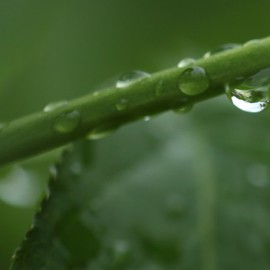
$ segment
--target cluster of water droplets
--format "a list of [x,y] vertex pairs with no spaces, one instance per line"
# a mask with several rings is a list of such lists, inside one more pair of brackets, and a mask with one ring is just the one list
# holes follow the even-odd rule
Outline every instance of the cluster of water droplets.
[[[270,68],[266,68],[246,78],[237,79],[236,81],[225,86],[227,95],[236,107],[244,111],[254,113],[261,112],[270,106]],[[201,67],[195,65],[195,60],[191,58],[185,58],[178,63],[178,68],[186,68],[180,76],[178,85],[180,90],[187,95],[196,95],[205,91],[210,86],[210,81],[206,71]],[[204,54],[202,58],[206,59],[214,55],[243,46],[245,47],[258,45],[261,41],[260,39],[255,39],[247,42],[242,45],[237,43],[232,43],[224,44]],[[189,111],[192,108],[192,104],[185,106],[174,111],[181,113]]]
[[[229,97],[235,106],[247,112],[259,112],[269,107],[270,68],[261,71],[247,78],[245,78],[234,83],[226,85],[226,92]],[[182,114],[190,111],[193,107],[190,97],[198,95],[206,91],[210,85],[210,78],[206,70],[201,66],[196,65],[196,60],[192,58],[184,58],[177,64],[178,68],[183,69],[178,79],[178,89],[184,94],[179,108],[174,109],[175,112]],[[53,126],[54,130],[60,133],[68,133],[74,131],[81,124],[81,115],[79,111],[75,110],[66,111],[62,109],[69,104],[66,100],[48,104],[44,109],[45,113],[54,111],[59,109],[60,114],[55,119]],[[143,80],[151,77],[151,75],[143,71],[137,70],[125,73],[120,76],[116,83],[116,88],[122,91],[118,101],[115,104],[115,110],[120,113],[126,111],[131,105],[130,100],[125,95],[125,89],[135,83],[139,82],[143,83]],[[114,132],[116,128],[109,126],[102,126],[91,130],[86,138],[93,140],[104,138]],[[232,49],[237,48],[243,45],[234,43],[229,43],[218,47],[215,49],[204,54],[203,58],[208,58],[213,55]],[[162,77],[157,82],[155,86],[154,93],[157,98],[162,97],[167,88],[166,81]],[[253,46],[259,43],[261,40],[251,40],[242,46]],[[147,115],[143,117],[143,121],[149,121],[151,117]],[[0,122],[0,131],[4,129],[6,125]],[[94,97],[100,95],[100,91],[92,93]]]
[[257,113],[263,111],[268,108],[269,108],[270,104],[270,68],[266,68],[261,70],[258,72],[246,78],[239,79],[239,81],[226,85],[226,91],[227,95],[235,106],[240,109],[247,112],[253,113]]

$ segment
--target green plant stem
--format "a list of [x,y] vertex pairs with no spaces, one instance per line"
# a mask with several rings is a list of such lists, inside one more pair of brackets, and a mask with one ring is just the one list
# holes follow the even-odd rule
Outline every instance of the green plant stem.
[[[122,89],[118,89],[114,87],[100,91],[99,95],[92,94],[70,101],[68,105],[50,112],[41,112],[10,122],[7,127],[0,131],[0,164],[5,164],[41,153],[54,148],[61,146],[85,136],[91,131],[95,129],[106,129],[115,128],[127,123],[141,118],[146,115],[151,115],[160,113],[167,110],[184,107],[221,94],[224,92],[224,84],[232,81],[241,76],[247,76],[259,70],[270,66],[270,38],[266,38],[254,44],[233,49],[220,53],[214,55],[206,59],[199,59],[194,65],[202,67],[206,70],[210,78],[210,87],[204,92],[195,96],[187,96],[180,91],[178,85],[179,76],[185,68],[173,68],[152,74],[149,78],[138,81],[127,87]],[[53,126],[55,119],[65,112],[69,112],[74,110],[78,111],[81,117],[79,126],[72,131],[67,133],[56,132]],[[127,108],[121,111],[117,110],[116,105],[122,98],[128,101]],[[159,93],[157,96],[157,89]]]

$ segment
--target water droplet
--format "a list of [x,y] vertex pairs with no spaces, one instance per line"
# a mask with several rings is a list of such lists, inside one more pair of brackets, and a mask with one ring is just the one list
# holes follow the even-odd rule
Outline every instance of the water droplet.
[[126,73],[122,74],[116,84],[116,87],[119,88],[124,88],[129,86],[134,83],[146,78],[150,77],[150,74],[147,73],[142,71],[139,71],[135,70],[137,71],[133,71]]
[[4,131],[4,128],[8,125],[5,123],[0,122],[0,133],[3,129]]
[[69,102],[65,100],[63,101],[62,101],[51,103],[45,106],[43,110],[45,112],[50,112],[62,107],[67,105],[68,103]]
[[213,55],[225,51],[236,48],[241,46],[241,44],[233,43],[227,43],[229,44],[224,44],[218,47],[217,48],[205,53],[203,56],[203,58],[208,58]]
[[128,105],[128,100],[123,98],[121,99],[117,102],[115,106],[118,111],[123,111],[127,109]]
[[180,74],[179,82],[178,84],[179,88],[184,94],[189,95],[195,95],[199,94],[203,92],[209,87],[210,81],[208,75],[205,70],[201,67],[195,66],[197,67],[192,67],[187,69]]
[[156,85],[155,90],[155,94],[157,97],[161,96],[164,90],[164,82],[163,80],[159,80]]
[[149,116],[145,116],[144,119],[145,122],[149,122],[151,119],[151,117]]
[[191,58],[185,58],[183,59],[179,62],[177,66],[180,68],[186,67],[190,65],[195,63],[196,61],[195,59]]
[[176,113],[179,114],[183,114],[187,113],[191,111],[194,105],[193,104],[189,104],[184,106],[183,106],[179,108],[172,110]]
[[257,45],[262,42],[261,41],[260,39],[254,39],[249,41],[246,42],[246,44],[245,42],[243,46]]
[[110,127],[104,126],[106,127],[102,127],[96,128],[90,131],[86,137],[87,139],[92,140],[96,140],[105,138],[111,135],[117,128],[115,127]]
[[68,133],[72,131],[79,125],[81,118],[81,116],[79,112],[75,110],[74,111],[66,112],[57,117],[54,122],[54,129],[59,132],[62,133]]
[[228,85],[226,85],[226,92],[228,96],[236,107],[244,111],[252,113],[256,113],[260,112],[264,110],[270,106],[270,68],[268,68],[260,71],[247,78],[244,79],[240,82]]

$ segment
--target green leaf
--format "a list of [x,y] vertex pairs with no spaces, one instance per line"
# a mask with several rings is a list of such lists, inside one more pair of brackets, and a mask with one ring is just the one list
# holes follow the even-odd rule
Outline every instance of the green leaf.
[[[223,129],[211,130],[203,114],[195,112],[189,116],[180,118],[169,113],[147,123],[138,123],[118,131],[110,137],[93,144],[86,141],[76,143],[73,150],[65,154],[57,169],[57,177],[51,179],[49,199],[44,201],[31,229],[16,256],[12,270],[37,269],[96,269],[111,269],[115,270],[132,269],[199,269],[203,270],[228,269],[268,269],[270,261],[269,257],[270,235],[269,229],[270,221],[268,217],[269,207],[269,167],[250,156],[245,156],[245,152],[238,149],[238,155],[233,147],[226,147],[226,137]],[[221,113],[230,109],[220,106]],[[220,134],[220,141],[212,139]],[[241,124],[237,130],[241,131]]]

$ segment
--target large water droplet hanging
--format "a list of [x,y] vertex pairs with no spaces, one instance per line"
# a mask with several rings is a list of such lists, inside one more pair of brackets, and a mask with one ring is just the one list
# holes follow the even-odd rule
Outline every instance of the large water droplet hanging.
[[203,92],[209,87],[210,81],[208,75],[205,70],[201,67],[195,66],[197,67],[192,67],[187,69],[181,73],[178,84],[179,88],[184,94],[189,95],[195,95],[199,94]]
[[45,106],[43,110],[44,112],[48,112],[53,111],[57,109],[67,105],[68,103],[69,102],[65,100],[63,101],[62,101],[51,103]]
[[241,46],[241,44],[233,43],[227,43],[229,44],[224,44],[218,47],[217,48],[207,52],[203,55],[203,58],[207,58],[215,54],[220,53],[224,51],[225,51],[236,48]]
[[96,140],[105,138],[111,135],[117,128],[118,127],[105,126],[103,127],[101,127],[95,128],[89,132],[86,138],[90,140]]
[[128,107],[128,100],[123,98],[121,99],[117,102],[115,106],[118,111],[123,111],[127,109]]
[[74,111],[66,112],[57,117],[54,122],[54,129],[59,132],[62,133],[68,133],[72,131],[79,125],[81,118],[81,116],[79,112],[75,110]]
[[185,58],[183,59],[179,62],[177,66],[180,68],[186,67],[195,63],[196,61],[195,59],[191,58]]
[[254,113],[260,112],[264,110],[270,106],[270,68],[262,70],[251,76],[242,80],[240,83],[230,84],[226,86],[226,92],[228,96],[236,107],[242,110],[247,112]]
[[122,74],[118,80],[116,84],[116,87],[119,88],[124,88],[129,86],[134,83],[146,78],[150,77],[150,74],[146,73],[146,72],[135,70],[137,71],[133,71]]

